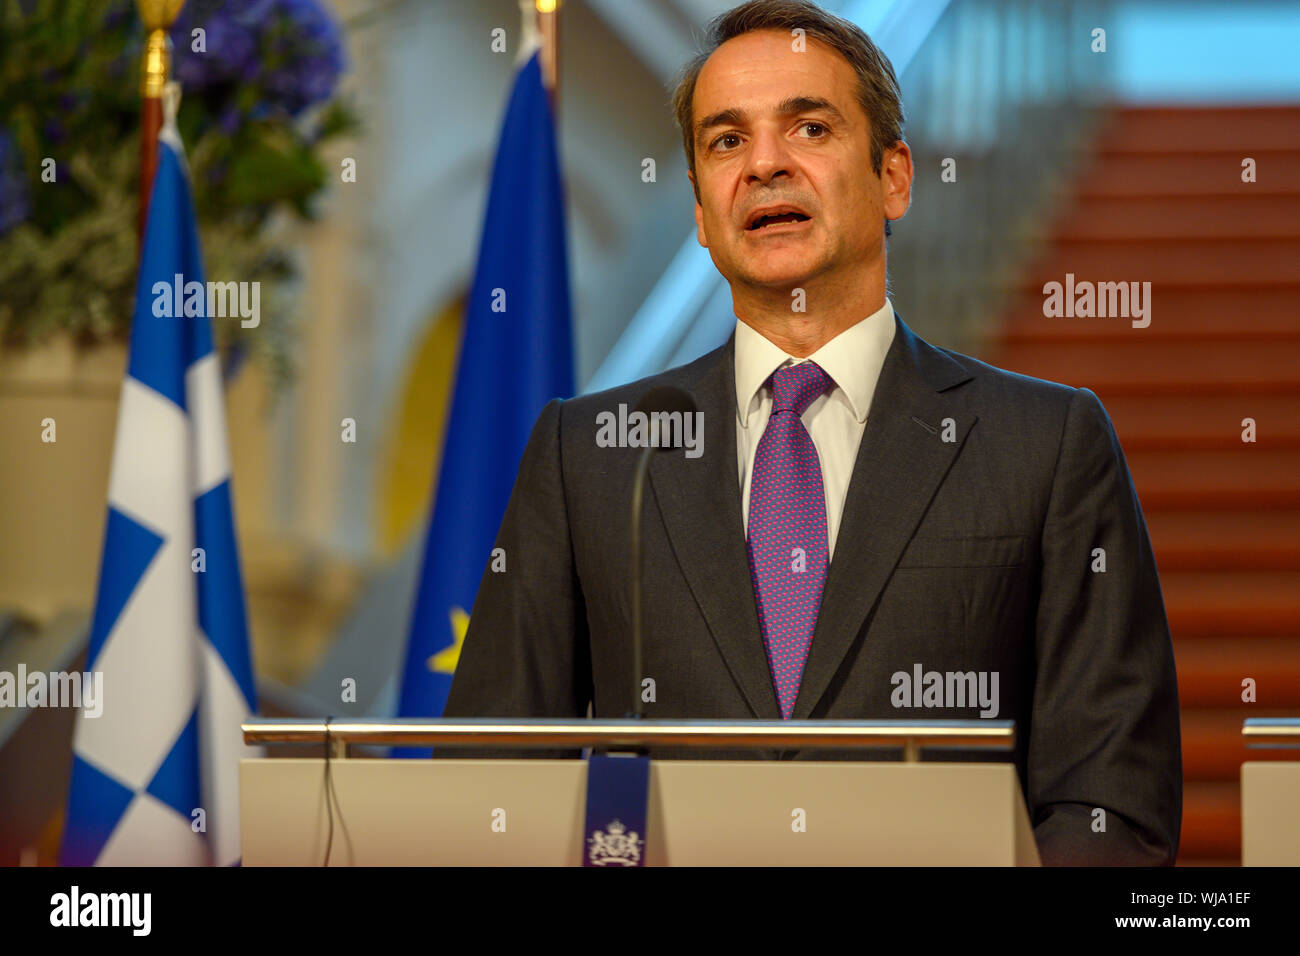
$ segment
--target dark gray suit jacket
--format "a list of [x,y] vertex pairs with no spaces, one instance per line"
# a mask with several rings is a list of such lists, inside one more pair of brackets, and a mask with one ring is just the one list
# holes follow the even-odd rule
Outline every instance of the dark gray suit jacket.
[[[1000,719],[1015,719],[1019,744],[1015,759],[1044,863],[1173,863],[1181,819],[1180,733],[1176,682],[1170,635],[1147,530],[1119,442],[1094,393],[1019,375],[928,344],[898,319],[861,441],[793,717],[838,719],[977,718],[977,707],[895,708],[895,672],[998,672]],[[655,679],[656,700],[644,706],[647,718],[779,718],[747,561],[738,478],[733,341],[688,365],[610,391],[547,404],[533,430],[496,543],[507,555],[505,572],[484,571],[445,716],[585,717],[623,717],[631,708],[629,493],[639,448],[597,447],[597,414],[635,405],[649,387],[667,383],[692,393],[705,418],[703,455],[660,451],[650,467],[644,518],[646,626],[643,675]],[[712,753],[735,759],[827,759],[826,753]],[[839,757],[898,759],[894,753],[857,752]],[[1105,810],[1105,832],[1094,832],[1095,808]],[[1105,571],[1097,570],[1096,548],[1104,549]],[[660,751],[659,759],[699,755]]]

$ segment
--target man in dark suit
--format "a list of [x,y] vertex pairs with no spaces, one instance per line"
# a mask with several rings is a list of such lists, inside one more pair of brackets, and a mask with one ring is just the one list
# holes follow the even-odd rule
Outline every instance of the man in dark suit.
[[[639,447],[611,447],[612,427],[655,385],[672,385],[691,394],[701,414],[702,444],[657,454],[650,468],[644,519],[646,716],[664,718],[1002,718],[1017,722],[1016,762],[1042,857],[1048,863],[1171,863],[1176,853],[1181,812],[1180,740],[1172,648],[1150,541],[1118,440],[1094,393],[1013,374],[924,342],[897,317],[885,295],[885,222],[907,212],[913,171],[893,68],[862,31],[801,1],[755,0],[714,21],[711,46],[685,72],[675,99],[693,182],[699,239],[731,286],[738,327],[727,344],[691,364],[614,390],[547,405],[533,430],[497,540],[507,569],[484,572],[445,714],[457,716],[623,717],[633,705],[627,504]],[[823,754],[786,752],[767,757],[822,760]]]

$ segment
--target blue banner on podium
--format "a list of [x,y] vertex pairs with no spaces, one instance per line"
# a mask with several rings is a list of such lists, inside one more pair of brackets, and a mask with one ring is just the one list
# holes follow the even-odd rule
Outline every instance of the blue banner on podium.
[[644,867],[650,761],[650,757],[630,755],[604,755],[592,754],[588,762],[586,825],[584,829],[583,865],[597,867]]

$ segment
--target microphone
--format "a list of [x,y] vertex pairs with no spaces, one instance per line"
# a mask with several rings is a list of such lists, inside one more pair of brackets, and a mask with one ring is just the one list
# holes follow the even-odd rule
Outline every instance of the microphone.
[[[643,658],[642,649],[643,623],[642,592],[644,557],[641,535],[644,488],[648,467],[655,452],[683,446],[685,417],[698,411],[691,395],[683,390],[672,386],[658,386],[646,392],[633,411],[644,413],[648,419],[648,444],[643,450],[635,470],[631,499],[630,543],[632,563],[631,611],[632,615],[633,687],[633,706],[629,717],[639,719],[643,716],[641,690]],[[677,413],[683,427],[673,436],[670,428],[664,427],[665,434],[660,434],[655,425],[667,425],[670,419],[652,417],[665,413],[670,415]]]

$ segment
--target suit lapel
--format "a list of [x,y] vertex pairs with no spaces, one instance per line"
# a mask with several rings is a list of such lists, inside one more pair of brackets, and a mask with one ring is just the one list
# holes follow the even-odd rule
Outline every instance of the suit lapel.
[[[897,317],[896,333],[881,370],[846,495],[844,510],[811,647],[792,717],[808,718],[827,690],[929,504],[978,417],[965,412],[942,391],[972,377],[961,365],[919,338]],[[943,419],[953,419],[949,442],[945,440]]]
[[[827,690],[921,518],[978,417],[964,412],[942,393],[972,376],[958,363],[919,338],[897,317],[896,333],[881,371],[856,459],[812,644],[792,717],[808,718]],[[780,715],[758,621],[741,515],[736,446],[734,335],[689,388],[704,416],[704,453],[694,460],[674,451],[656,456],[649,471],[655,501],[680,566],[730,672],[757,719],[779,719]],[[952,441],[944,441],[944,419],[953,419]]]
[[656,502],[677,559],[722,656],[756,718],[779,719],[780,715],[759,626],[742,522],[735,432],[736,410],[733,336],[690,389],[704,418],[704,448],[701,457],[691,459],[676,451],[657,454],[648,471]]

